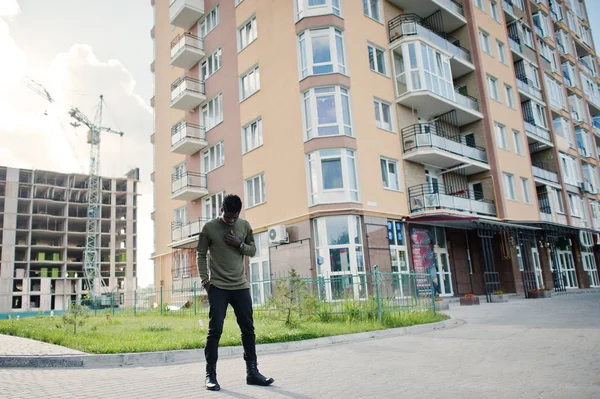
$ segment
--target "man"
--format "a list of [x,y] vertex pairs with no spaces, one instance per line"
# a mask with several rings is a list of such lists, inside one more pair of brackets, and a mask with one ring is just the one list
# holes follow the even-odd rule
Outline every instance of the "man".
[[[205,348],[206,370],[206,389],[216,391],[221,390],[216,378],[216,365],[218,357],[218,346],[222,331],[228,305],[231,304],[240,328],[247,370],[246,384],[268,386],[275,381],[271,378],[265,378],[257,369],[252,303],[249,286],[244,272],[244,256],[254,257],[256,249],[252,231],[248,221],[238,218],[243,204],[237,195],[227,195],[223,200],[220,217],[205,224],[200,234],[197,250],[197,263],[202,284],[208,294],[209,306],[209,329]],[[210,252],[210,267],[207,262],[207,252]]]

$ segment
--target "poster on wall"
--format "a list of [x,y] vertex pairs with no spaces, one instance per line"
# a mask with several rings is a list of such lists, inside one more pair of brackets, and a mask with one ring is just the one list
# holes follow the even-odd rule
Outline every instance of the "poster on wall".
[[435,258],[435,254],[433,250],[433,244],[430,230],[425,228],[410,228],[410,234],[414,273],[418,274],[416,280],[417,288],[421,289],[430,287],[430,283],[428,277],[427,279],[429,266],[434,266]]

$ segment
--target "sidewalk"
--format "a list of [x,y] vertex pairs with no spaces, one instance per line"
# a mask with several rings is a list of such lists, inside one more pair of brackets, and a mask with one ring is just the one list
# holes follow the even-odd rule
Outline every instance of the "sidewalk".
[[30,339],[5,335],[0,334],[0,356],[46,356],[69,355],[81,355],[85,353],[64,347]]

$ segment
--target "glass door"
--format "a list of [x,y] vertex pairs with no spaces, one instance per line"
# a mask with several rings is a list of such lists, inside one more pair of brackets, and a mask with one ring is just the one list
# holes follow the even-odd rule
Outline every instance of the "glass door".
[[536,247],[532,247],[531,252],[532,250],[532,258],[534,269],[536,281],[536,288],[539,289],[543,289],[544,287],[543,277],[541,265],[538,248]]
[[438,282],[440,290],[439,296],[453,296],[452,277],[449,262],[449,257],[445,234],[445,229],[437,227],[434,230],[435,243],[434,246],[434,252],[436,256],[436,265],[438,277]]
[[600,286],[599,278],[594,256],[592,252],[582,252],[582,261],[584,270],[588,273],[590,285],[590,287],[596,287]]
[[565,286],[565,288],[578,288],[578,283],[576,274],[575,269],[575,265],[572,253],[570,250],[560,250],[557,251],[560,264],[560,269],[562,273]]

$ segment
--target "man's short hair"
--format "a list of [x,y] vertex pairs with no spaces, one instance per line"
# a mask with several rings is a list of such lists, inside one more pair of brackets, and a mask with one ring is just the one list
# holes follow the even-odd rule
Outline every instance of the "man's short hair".
[[241,211],[242,207],[242,202],[239,196],[233,194],[229,194],[224,197],[222,206],[224,211],[234,213],[238,213]]

